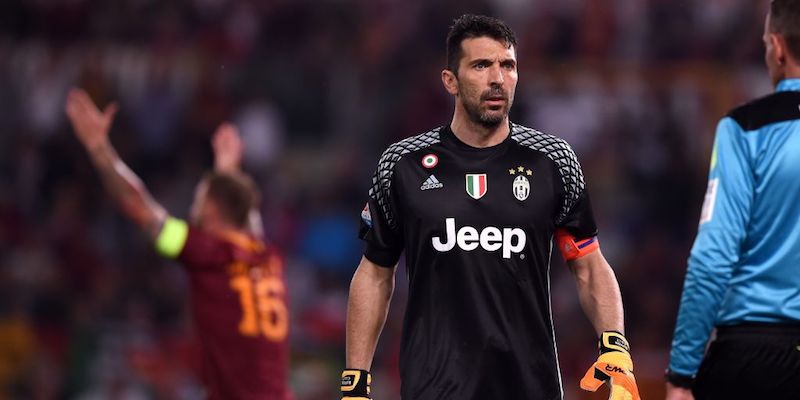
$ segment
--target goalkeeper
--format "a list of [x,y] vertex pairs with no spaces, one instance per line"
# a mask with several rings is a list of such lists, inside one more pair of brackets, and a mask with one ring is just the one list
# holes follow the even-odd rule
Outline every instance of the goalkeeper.
[[[671,400],[714,399],[800,399],[800,0],[773,0],[764,27],[765,59],[776,92],[734,109],[719,122],[712,154],[708,186],[698,232],[689,260],[672,346],[670,363],[667,373],[667,398]],[[716,327],[716,338],[703,355],[711,333]]]
[[563,398],[550,306],[549,266],[553,237],[576,277],[580,301],[600,340],[600,355],[581,381],[583,389],[594,391],[607,382],[613,399],[639,399],[628,344],[623,335],[623,308],[619,289],[614,273],[598,248],[597,230],[580,166],[569,145],[560,139],[508,121],[517,81],[516,39],[513,32],[499,19],[466,14],[455,21],[447,37],[447,67],[440,73],[444,87],[455,99],[455,110],[451,121],[426,133],[405,139],[389,147],[382,156],[362,216],[361,236],[367,247],[351,283],[347,318],[346,369],[342,375],[342,399],[370,399],[371,378],[369,371],[393,290],[395,269],[402,252],[406,255],[409,290],[400,354],[401,398],[417,400],[468,400],[472,399],[547,400]]

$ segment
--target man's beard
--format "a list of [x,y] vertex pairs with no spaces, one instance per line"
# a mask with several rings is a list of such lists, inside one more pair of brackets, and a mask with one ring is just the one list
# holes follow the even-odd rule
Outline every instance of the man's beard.
[[[468,117],[472,122],[480,125],[486,128],[491,129],[495,128],[503,122],[507,116],[511,105],[511,101],[508,95],[501,89],[494,89],[483,93],[477,102],[464,101],[463,104]],[[493,96],[502,96],[507,102],[498,110],[481,110],[481,102]],[[464,99],[466,96],[462,96]]]

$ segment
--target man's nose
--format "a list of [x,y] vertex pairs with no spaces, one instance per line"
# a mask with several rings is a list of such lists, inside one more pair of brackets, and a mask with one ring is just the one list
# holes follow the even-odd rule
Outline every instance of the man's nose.
[[501,86],[504,82],[504,78],[502,70],[499,65],[494,65],[490,68],[489,79],[489,83],[492,87],[496,85]]

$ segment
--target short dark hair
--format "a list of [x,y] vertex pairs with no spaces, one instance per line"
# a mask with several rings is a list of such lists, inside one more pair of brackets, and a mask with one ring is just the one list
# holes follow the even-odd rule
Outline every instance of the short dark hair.
[[517,40],[513,31],[502,21],[496,18],[481,15],[465,14],[454,20],[453,24],[450,28],[446,41],[446,49],[447,69],[457,74],[460,60],[463,54],[462,42],[466,39],[482,37],[488,37],[504,43],[509,47],[517,45]]
[[800,61],[800,0],[772,0],[770,6],[770,24],[769,28],[772,33],[777,33],[782,35],[787,43],[788,51],[792,58],[796,61]]
[[255,183],[249,175],[239,172],[219,172],[213,171],[205,174],[203,180],[207,185],[207,189],[206,193],[207,199],[213,199],[225,219],[229,222],[240,228],[248,227],[250,211],[258,206],[260,199],[259,192]]

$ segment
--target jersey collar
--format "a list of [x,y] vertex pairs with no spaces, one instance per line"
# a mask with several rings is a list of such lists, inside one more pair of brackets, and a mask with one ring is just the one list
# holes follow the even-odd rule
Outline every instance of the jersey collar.
[[776,87],[776,92],[789,91],[800,91],[800,78],[793,78],[789,79],[785,79],[780,81]]
[[254,252],[260,252],[264,250],[264,245],[247,234],[233,230],[225,230],[213,233],[218,237],[229,242],[242,249]]
[[482,148],[473,147],[460,140],[452,131],[449,123],[443,126],[440,132],[440,137],[443,142],[451,143],[452,144],[459,149],[481,154],[490,154],[507,147],[511,140],[513,124],[509,120],[509,134],[503,141],[493,146]]

